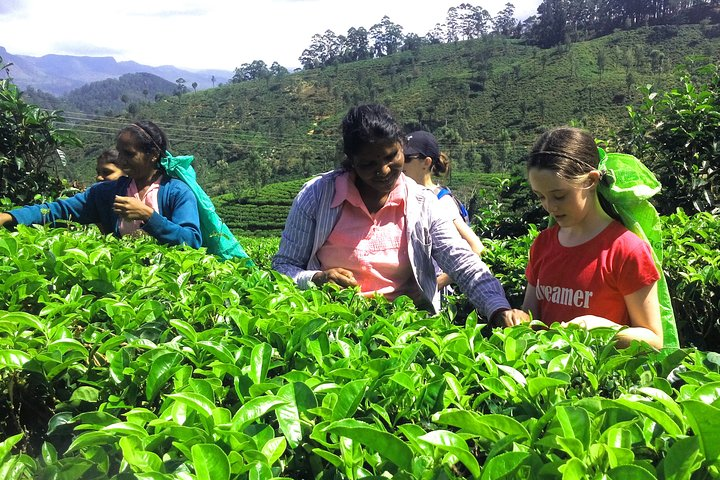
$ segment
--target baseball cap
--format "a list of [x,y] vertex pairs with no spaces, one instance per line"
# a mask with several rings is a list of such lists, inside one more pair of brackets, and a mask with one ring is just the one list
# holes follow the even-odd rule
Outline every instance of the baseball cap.
[[440,150],[437,142],[434,136],[430,133],[426,131],[416,131],[407,135],[404,150],[404,155],[407,156],[420,154],[425,157],[430,157],[437,160],[440,156]]

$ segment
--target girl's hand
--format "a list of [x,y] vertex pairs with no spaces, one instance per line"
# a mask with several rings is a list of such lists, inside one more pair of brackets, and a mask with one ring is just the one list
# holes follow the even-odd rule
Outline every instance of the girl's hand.
[[343,287],[348,287],[357,286],[358,284],[351,271],[343,268],[337,267],[336,268],[332,268],[325,271],[316,273],[311,280],[318,286],[322,285],[328,282],[334,283]]
[[149,220],[153,213],[153,209],[134,197],[116,196],[113,205],[113,211],[119,216],[126,220],[138,220],[145,221]]
[[575,318],[567,322],[562,322],[561,325],[562,327],[566,327],[570,324],[574,324],[586,329],[591,329],[601,327],[619,328],[622,326],[608,319],[594,315],[584,315]]

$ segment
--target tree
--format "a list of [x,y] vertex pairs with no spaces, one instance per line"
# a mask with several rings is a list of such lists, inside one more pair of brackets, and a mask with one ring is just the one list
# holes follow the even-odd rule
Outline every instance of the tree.
[[198,84],[195,80],[194,83],[193,81],[191,85],[192,87],[194,92],[196,92],[196,91]]
[[430,44],[437,44],[442,43],[446,36],[446,31],[445,26],[439,23],[436,23],[435,27],[424,36]]
[[178,96],[178,97],[186,93],[187,93],[187,86],[185,85],[186,81],[184,78],[181,77],[176,80],[176,86],[174,94]]
[[656,203],[661,214],[672,214],[678,207],[688,211],[706,211],[720,215],[720,170],[717,165],[720,154],[720,66],[709,65],[691,71],[685,70],[678,79],[681,86],[664,92],[659,92],[649,85],[641,89],[644,99],[638,107],[628,107],[629,120],[613,142],[618,150],[634,154],[655,172],[663,186]]
[[235,72],[231,80],[233,83],[237,83],[259,79],[263,79],[270,76],[270,72],[263,60],[254,60],[254,62],[242,64],[239,68],[235,68]]
[[[61,181],[50,176],[47,170],[52,163],[64,157],[61,148],[72,146],[81,146],[81,142],[72,131],[55,127],[57,123],[65,120],[57,111],[46,111],[35,105],[26,103],[16,85],[8,78],[0,80],[0,196],[8,197],[13,203],[20,204],[30,203],[36,194],[56,197],[64,185]],[[0,70],[4,69],[8,71],[10,64],[6,65],[0,56]]]
[[384,16],[378,24],[373,25],[369,31],[369,35],[373,40],[373,50],[376,57],[391,55],[397,52],[404,39],[401,26],[392,22],[388,16]]
[[416,34],[410,32],[405,38],[404,45],[403,43],[402,50],[407,51],[417,52],[420,48],[423,43],[423,39]]
[[532,30],[532,36],[537,43],[543,47],[551,47],[565,42],[567,35],[567,18],[568,14],[565,0],[545,0],[538,8],[538,20]]
[[512,36],[516,29],[518,22],[514,17],[515,6],[511,3],[506,3],[505,8],[496,15],[496,16],[492,21],[495,32],[501,35],[509,37]]
[[651,64],[651,68],[654,73],[659,73],[663,71],[663,67],[665,58],[665,54],[663,52],[656,49],[652,49],[649,55]]
[[274,77],[281,78],[288,74],[289,73],[287,69],[276,61],[274,61],[271,66],[269,70],[271,75]]
[[348,30],[342,55],[346,62],[350,62],[367,59],[371,57],[369,45],[368,33],[366,29],[362,27],[357,29],[353,27]]
[[[474,6],[468,3],[462,3],[460,6],[451,8],[452,12],[452,19],[455,25],[455,39],[458,35],[463,39],[470,39],[479,38],[485,35],[488,31],[488,26],[491,21],[491,15],[483,8],[478,6]],[[449,10],[448,21],[450,25],[451,17]]]
[[213,74],[211,77],[211,80],[213,88],[214,88],[216,80],[216,78]]
[[600,79],[601,78],[606,68],[607,61],[607,57],[605,51],[601,48],[597,53],[596,62],[598,69]]

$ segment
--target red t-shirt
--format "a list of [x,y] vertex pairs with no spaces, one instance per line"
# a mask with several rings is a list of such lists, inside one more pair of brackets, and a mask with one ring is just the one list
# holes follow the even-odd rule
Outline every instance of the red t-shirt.
[[583,244],[571,247],[563,247],[558,240],[559,225],[555,225],[541,232],[531,246],[526,275],[529,284],[535,286],[539,309],[539,319],[548,324],[567,321],[582,315],[597,315],[622,325],[630,324],[624,297],[659,280],[659,273],[654,263],[649,245],[618,222],[614,221],[599,234]]

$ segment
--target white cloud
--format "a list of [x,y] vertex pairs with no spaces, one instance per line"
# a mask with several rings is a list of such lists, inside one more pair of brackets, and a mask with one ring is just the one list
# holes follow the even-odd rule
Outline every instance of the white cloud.
[[[70,0],[49,2],[45,0],[3,0],[0,19],[3,29],[2,44],[10,53],[40,56],[51,53],[77,55],[112,55],[118,60],[130,60],[149,65],[172,65],[191,69],[212,68],[229,70],[254,60],[262,60],[269,64],[276,61],[290,69],[299,66],[298,56],[310,45],[313,34],[331,30],[337,34],[345,34],[350,27],[371,27],[387,15],[393,22],[403,26],[404,32],[424,35],[438,23],[444,22],[448,8],[462,4],[462,0],[423,2],[404,0],[266,0],[244,1],[220,0],[124,0],[120,2],[89,0]],[[540,0],[515,1],[517,18],[524,19],[535,13]],[[508,0],[471,2],[484,8],[492,15],[503,9]]]

